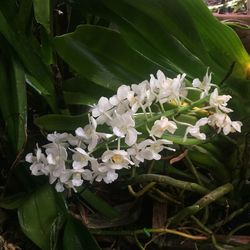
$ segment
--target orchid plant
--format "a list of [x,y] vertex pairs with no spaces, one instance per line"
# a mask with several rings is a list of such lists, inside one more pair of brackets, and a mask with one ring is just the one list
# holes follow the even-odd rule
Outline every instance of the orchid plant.
[[[89,122],[86,126],[77,128],[74,135],[69,133],[59,133],[55,132],[47,136],[49,143],[41,147],[37,146],[34,154],[30,153],[26,155],[26,161],[30,163],[30,169],[32,174],[37,176],[42,175],[48,176],[50,184],[55,184],[56,191],[61,192],[68,188],[73,188],[75,191],[87,181],[91,183],[103,181],[108,184],[114,182],[118,177],[119,170],[134,167],[139,167],[144,161],[161,160],[163,150],[170,152],[176,150],[177,145],[166,136],[176,134],[180,127],[184,127],[183,143],[191,136],[200,141],[205,141],[211,133],[222,133],[226,135],[235,132],[241,132],[242,123],[238,121],[232,121],[229,115],[233,110],[227,107],[231,95],[219,95],[219,88],[211,82],[212,74],[207,72],[203,79],[195,79],[191,82],[187,80],[185,74],[181,74],[172,79],[167,77],[159,69],[155,76],[151,75],[149,80],[145,80],[138,84],[126,85],[121,85],[113,97],[101,97],[97,104],[93,105],[89,113]],[[192,123],[182,121],[180,116],[184,113],[194,117],[196,122]],[[143,122],[139,118],[143,117]]]

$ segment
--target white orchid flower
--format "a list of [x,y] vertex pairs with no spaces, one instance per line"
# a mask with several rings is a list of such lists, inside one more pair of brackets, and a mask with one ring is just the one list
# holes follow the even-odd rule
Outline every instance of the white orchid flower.
[[240,121],[231,121],[230,117],[227,114],[223,113],[216,113],[208,117],[208,124],[213,127],[217,127],[218,129],[217,133],[218,133],[222,130],[225,135],[228,135],[229,133],[236,132],[241,132],[241,128],[242,124]]
[[161,117],[161,119],[154,122],[154,124],[151,129],[150,134],[150,136],[155,136],[159,138],[161,138],[164,132],[167,131],[172,134],[176,131],[177,127],[176,123],[172,121],[165,117]]
[[136,141],[137,139],[137,135],[140,133],[133,127],[135,126],[135,122],[133,118],[132,117],[131,113],[128,112],[121,115],[119,114],[115,114],[115,116],[113,120],[112,120],[110,124],[112,127],[113,133],[117,136],[121,138],[125,137],[125,143],[129,146],[133,145]]
[[118,178],[118,174],[114,171],[116,170],[110,168],[107,164],[108,163],[98,163],[97,160],[91,162],[91,167],[93,171],[93,179],[98,182],[101,182],[102,180],[107,184],[111,183],[117,179]]
[[233,110],[226,107],[227,106],[227,102],[232,98],[230,95],[218,95],[218,90],[216,87],[210,97],[209,103],[211,107],[215,107],[218,110],[220,110],[226,113],[232,112]]
[[206,73],[206,74],[201,82],[198,78],[194,79],[192,83],[193,87],[198,88],[201,90],[202,90],[202,92],[200,96],[200,98],[204,98],[204,97],[208,96],[209,92],[210,88],[211,90],[211,86],[212,82],[211,84],[212,73],[208,74],[208,69]]
[[98,104],[93,106],[92,111],[92,116],[98,119],[96,119],[96,120],[98,124],[103,124],[107,122],[112,119],[112,110],[113,106],[110,102],[108,98],[104,97],[101,97],[98,102]]
[[88,146],[88,150],[91,151],[95,148],[98,143],[98,139],[106,137],[104,133],[100,133],[96,131],[97,125],[97,123],[95,119],[91,116],[89,118],[89,124],[88,124],[83,128],[80,127],[75,130],[76,136],[82,139]]
[[200,140],[204,140],[206,139],[206,135],[205,133],[201,133],[200,131],[200,127],[206,125],[208,122],[208,118],[204,117],[205,118],[202,118],[196,122],[196,124],[192,126],[192,125],[187,127],[186,132],[184,136],[184,142],[185,140],[186,139],[188,134],[189,134],[194,137]]
[[25,158],[25,161],[29,163],[32,163],[30,167],[31,173],[36,176],[43,175],[47,175],[48,173],[48,163],[46,157],[42,152],[41,147],[40,149],[37,145],[36,154],[34,155],[31,153],[27,154]]
[[186,91],[184,87],[184,81],[186,74],[178,75],[177,76],[177,77],[173,79],[169,78],[166,78],[163,72],[159,70],[157,73],[157,77],[159,85],[159,88],[158,101],[163,104],[170,101],[175,101],[179,102],[180,98],[184,96],[186,96]]
[[130,166],[135,164],[130,160],[129,154],[124,150],[108,150],[104,152],[102,156],[102,161],[111,169],[118,169],[129,168]]
[[78,147],[73,150],[74,154],[72,156],[73,163],[72,164],[73,169],[78,170],[79,170],[88,165],[89,161],[91,161],[93,158],[83,149]]
[[137,147],[138,147],[139,151],[137,156],[136,157],[141,160],[142,159],[151,160],[155,159],[156,160],[160,160],[161,158],[160,152],[164,149],[169,149],[167,150],[175,151],[175,149],[165,146],[173,144],[173,142],[164,139],[156,140],[147,139],[139,143]]

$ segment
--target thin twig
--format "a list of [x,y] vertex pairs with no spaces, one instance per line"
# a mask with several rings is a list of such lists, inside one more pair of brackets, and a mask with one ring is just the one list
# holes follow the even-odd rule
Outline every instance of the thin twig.
[[177,235],[182,237],[194,240],[205,240],[209,239],[205,236],[201,235],[195,235],[189,234],[179,231],[173,229],[163,228],[151,228],[147,229],[143,228],[145,229],[131,230],[123,230],[117,231],[119,230],[114,231],[108,230],[91,230],[92,233],[96,235],[112,235],[116,236],[127,235],[135,236],[133,235],[145,234],[145,232],[150,233],[160,233]]
[[140,197],[144,195],[147,192],[154,186],[156,185],[156,182],[152,182],[143,187],[140,191],[136,192],[133,189],[131,185],[128,185],[128,190],[130,194],[136,197]]

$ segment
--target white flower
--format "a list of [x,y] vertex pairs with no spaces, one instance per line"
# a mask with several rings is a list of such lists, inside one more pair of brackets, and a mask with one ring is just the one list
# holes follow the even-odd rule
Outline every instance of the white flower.
[[88,170],[90,169],[85,169],[83,168],[81,169],[67,169],[63,171],[60,177],[59,177],[61,182],[71,187],[78,187],[82,185],[84,180],[89,181],[93,180],[92,179],[92,171]]
[[197,121],[195,125],[187,127],[186,132],[184,136],[184,141],[186,138],[188,133],[194,137],[200,140],[205,140],[206,138],[206,137],[205,133],[201,133],[200,131],[200,127],[206,125],[208,122],[208,118],[204,117],[206,118],[201,118],[201,119]]
[[79,170],[88,165],[89,161],[90,161],[94,158],[90,156],[89,155],[86,151],[81,148],[75,148],[74,153],[72,156],[73,164],[72,163],[73,169],[78,170]]
[[129,155],[128,154],[125,150],[116,150],[110,151],[112,150],[108,150],[104,152],[102,156],[102,161],[111,169],[118,169],[127,168],[131,167],[128,165],[134,165],[134,164],[130,159]]
[[167,120],[169,119],[165,117],[161,117],[161,119],[154,122],[153,128],[152,126],[150,133],[150,136],[155,136],[161,138],[163,134],[166,130],[172,134],[176,131],[177,127],[175,122]]
[[59,181],[58,181],[55,186],[56,191],[59,192],[63,192],[65,189],[63,183],[62,183]]
[[198,88],[202,90],[202,92],[200,96],[200,98],[204,98],[204,97],[208,96],[209,91],[211,87],[211,77],[212,73],[208,74],[208,70],[207,69],[206,75],[204,77],[202,83],[198,78],[194,79],[192,83],[193,87]]
[[113,96],[109,99],[110,103],[114,106],[112,110],[119,114],[122,114],[130,110],[128,98],[129,94],[130,96],[132,92],[130,86],[124,85],[122,85],[118,88],[117,93],[117,94]]
[[154,160],[152,159],[159,160],[161,159],[161,155],[159,154],[163,149],[167,149],[172,151],[176,151],[172,148],[164,146],[166,145],[173,144],[173,142],[164,139],[156,140],[155,140],[148,139],[141,142],[137,145],[138,150],[138,154],[135,156],[138,160],[142,161],[143,159],[150,160]]
[[132,84],[131,88],[132,90],[128,96],[128,99],[132,112],[135,113],[137,112],[139,108],[142,108],[143,112],[145,112],[145,108],[149,107],[151,105],[155,98],[155,96],[151,94],[149,82],[145,80],[145,81],[142,82],[138,84]]
[[217,133],[218,133],[222,130],[225,135],[227,135],[232,132],[241,132],[241,128],[242,124],[240,121],[234,121],[232,122],[230,118],[227,114],[223,113],[216,113],[208,117],[208,124],[213,127],[217,127],[218,129]]
[[210,97],[210,101],[209,102],[210,106],[215,107],[218,111],[218,109],[226,113],[232,112],[233,110],[226,107],[227,106],[227,102],[232,98],[230,95],[218,95],[218,90],[216,87]]
[[67,133],[59,133],[55,132],[51,134],[48,134],[47,137],[48,141],[52,142],[50,143],[49,143],[43,146],[43,147],[48,148],[52,147],[52,148],[56,145],[61,145],[63,147],[68,147],[69,144],[68,143],[69,134]]
[[51,134],[48,134],[47,137],[48,141],[50,141],[58,144],[62,143],[67,142],[68,137],[68,133],[61,133],[63,134],[55,132]]
[[48,173],[48,163],[45,155],[42,153],[41,148],[40,149],[37,145],[37,148],[35,156],[31,153],[27,154],[25,158],[26,162],[32,163],[30,167],[31,173],[36,176],[43,175],[47,175]]
[[98,124],[105,124],[103,123],[107,122],[112,119],[111,117],[113,105],[110,103],[109,99],[105,97],[101,97],[98,102],[98,104],[93,106],[92,111],[92,116],[97,118],[96,120]]
[[116,173],[114,169],[112,169],[105,163],[99,163],[96,161],[92,161],[91,163],[91,167],[93,171],[93,179],[94,177],[95,181],[100,182],[103,180],[104,182],[108,184],[113,182],[114,181],[118,178],[118,174]]
[[241,132],[241,126],[243,125],[242,122],[238,121],[232,121],[231,126],[231,131],[229,132]]
[[98,140],[103,137],[104,137],[104,134],[102,133],[96,132],[97,125],[96,120],[92,117],[90,117],[89,120],[89,124],[88,124],[83,128],[80,127],[75,130],[76,136],[80,138],[87,144],[88,144],[88,150],[91,151],[95,148],[98,143]]
[[145,149],[140,146],[142,144],[134,144],[133,146],[127,149],[128,154],[131,158],[136,167],[139,167],[139,164],[142,162],[144,162],[144,158],[142,153],[141,155],[141,151]]
[[174,101],[179,102],[180,98],[186,95],[186,91],[184,88],[184,81],[186,74],[179,75],[175,78],[174,79],[166,78],[163,72],[159,70],[157,72],[157,76],[159,91],[158,97],[157,98],[159,102],[163,104],[164,103],[171,101]]
[[49,174],[49,178],[50,184],[54,183],[56,179],[60,177],[62,173],[65,169],[66,168],[65,163],[67,160],[67,155],[68,157],[67,150],[61,145],[55,144],[56,143],[51,143],[49,146],[45,151],[47,155],[48,168]]
[[116,136],[121,137],[119,138],[125,137],[125,143],[129,146],[133,145],[136,141],[137,139],[137,135],[140,133],[133,127],[135,126],[135,122],[130,113],[128,111],[127,113],[120,115],[121,114],[116,114],[114,119],[111,121],[110,125],[112,126],[113,132]]
[[123,101],[126,99],[127,99],[128,96],[131,91],[131,90],[130,86],[124,85],[122,85],[118,88],[117,93],[117,94],[113,96],[109,99],[109,101],[113,106],[117,106]]

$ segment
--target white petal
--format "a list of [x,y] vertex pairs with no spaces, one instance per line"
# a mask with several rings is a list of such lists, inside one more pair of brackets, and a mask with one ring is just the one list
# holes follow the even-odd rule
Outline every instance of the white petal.
[[64,187],[62,183],[58,182],[57,183],[55,187],[56,191],[59,192],[63,192],[64,191]]
[[33,154],[32,153],[28,153],[25,157],[25,161],[31,163],[33,162]]
[[134,128],[130,128],[127,132],[127,134],[125,138],[125,143],[129,146],[131,146],[136,143],[137,137],[137,132]]
[[84,132],[83,128],[80,127],[75,130],[76,135],[80,137],[84,137],[85,136],[85,132]]

